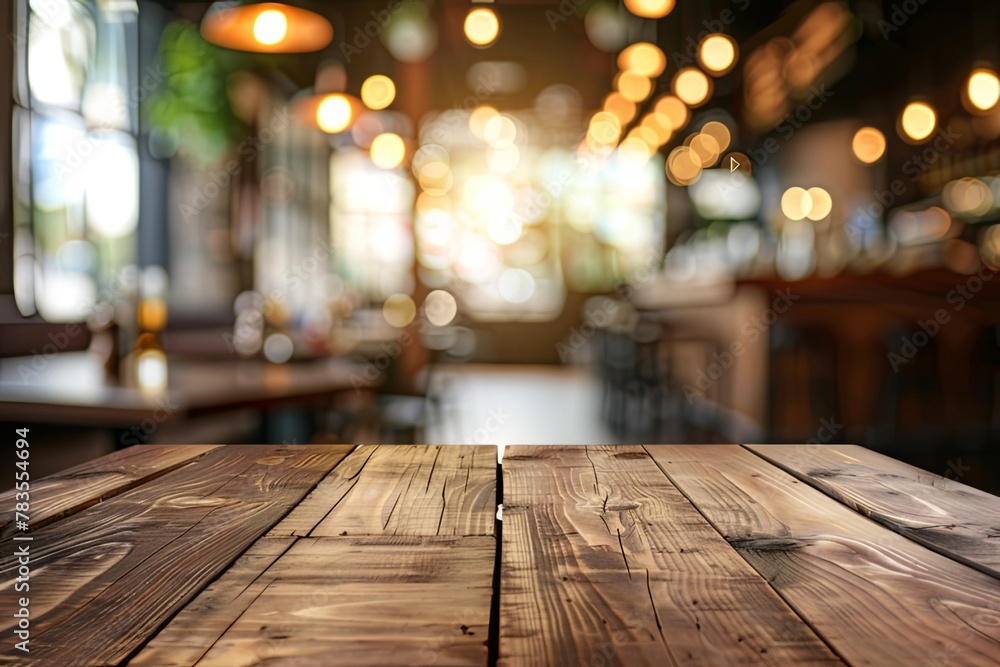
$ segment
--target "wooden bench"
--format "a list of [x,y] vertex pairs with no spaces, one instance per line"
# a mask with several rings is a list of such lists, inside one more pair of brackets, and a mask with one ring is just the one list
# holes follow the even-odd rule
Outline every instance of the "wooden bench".
[[[0,494],[0,664],[59,666],[425,665],[588,666],[625,665],[997,665],[1000,661],[1000,499],[855,446],[508,446],[499,480],[494,446],[138,446],[32,483],[30,532],[14,524],[14,492]],[[14,609],[20,596],[30,597],[30,654],[16,649]],[[30,593],[13,592],[19,566],[14,550],[26,545],[30,552]],[[494,521],[502,500],[503,522]]]

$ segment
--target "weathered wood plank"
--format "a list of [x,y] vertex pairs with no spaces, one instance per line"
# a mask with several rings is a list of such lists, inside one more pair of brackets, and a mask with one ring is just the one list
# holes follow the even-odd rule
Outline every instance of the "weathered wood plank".
[[885,526],[936,551],[1000,579],[1000,498],[950,479],[931,473],[862,447],[851,445],[746,445],[748,449],[855,510]]
[[641,447],[536,447],[508,446],[504,459],[504,521],[499,664],[509,667],[599,665],[709,665],[762,664],[831,665],[842,663],[675,488]]
[[[139,445],[127,448],[71,468],[54,475],[31,481],[31,526],[34,531],[63,517],[82,510],[94,504],[129,490],[189,463],[221,445],[190,445],[156,446]],[[0,539],[7,538],[17,532],[14,523],[15,489],[0,494]]]
[[[264,664],[289,664],[323,667],[356,667],[394,665],[486,665],[495,541],[493,537],[359,537],[301,538],[254,582],[254,599],[197,663],[170,660],[170,641],[180,630],[169,625],[151,646],[164,660],[147,660],[141,655],[133,664],[235,667]],[[195,614],[184,610],[185,622],[196,622]]]
[[[495,554],[493,522],[495,516],[496,450],[492,447],[380,446],[360,446],[328,475],[284,520],[187,606],[129,663],[133,665],[253,664],[281,657],[302,664],[483,664]],[[297,626],[297,614],[281,632],[274,630],[274,616],[280,614],[284,624],[286,606],[304,600],[332,608],[329,624],[317,617]],[[461,583],[467,574],[454,568],[467,566],[476,577],[475,606],[462,601],[472,593],[439,591],[446,581]],[[404,619],[402,648],[397,649],[389,633],[402,631],[395,624]],[[477,531],[486,541],[453,539]],[[457,609],[469,608],[460,623],[453,623]],[[322,592],[324,586],[336,587],[337,599]],[[270,622],[257,623],[257,618],[270,615]],[[457,642],[450,633],[457,628],[461,637]],[[399,663],[394,662],[397,650],[404,651]],[[484,624],[481,630],[472,629],[473,621]],[[489,588],[483,601],[480,586]],[[318,536],[321,528],[333,536]],[[343,662],[330,662],[334,653]],[[399,590],[398,583],[413,585]]]
[[260,595],[273,579],[263,576],[267,569],[293,545],[297,537],[263,537],[255,543],[215,581],[190,602],[127,664],[131,667],[145,666],[154,667],[189,667],[197,663],[214,644]]
[[404,446],[381,445],[359,447],[300,504],[271,534],[275,536],[406,535],[493,535],[496,510],[496,448],[492,446]]
[[[350,452],[351,446],[227,446],[212,451],[193,463],[33,533],[31,596],[34,622],[30,658],[18,657],[12,649],[3,656],[16,664],[59,665],[119,663],[136,650],[168,619],[278,521]],[[8,582],[16,568],[5,546],[0,576]],[[10,621],[0,618],[0,632],[10,628]]]
[[1000,581],[930,550],[869,520],[739,446],[666,446],[647,448],[660,467],[737,550],[848,664],[888,666],[927,664],[995,665],[1000,652]]

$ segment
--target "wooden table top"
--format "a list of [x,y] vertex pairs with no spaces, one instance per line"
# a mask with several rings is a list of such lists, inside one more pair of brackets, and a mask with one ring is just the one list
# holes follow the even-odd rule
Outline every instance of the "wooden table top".
[[318,400],[340,391],[377,385],[380,380],[369,381],[363,364],[344,358],[323,358],[301,363],[273,364],[257,359],[196,360],[171,358],[168,367],[168,386],[165,392],[145,392],[137,388],[110,384],[97,358],[86,352],[55,355],[33,372],[32,359],[23,357],[0,359],[0,420],[33,421],[114,427],[132,425],[146,418],[155,411],[162,421],[222,412],[247,407],[263,408]]
[[[498,481],[495,448],[490,446],[136,446],[31,484],[30,532],[14,524],[15,492],[0,494],[1,663],[15,665],[314,666],[418,665],[588,666],[593,665],[996,665],[1000,659],[1000,499],[855,446],[510,446]],[[30,654],[15,649],[18,596],[30,598]],[[30,592],[13,592],[20,566],[14,551],[29,549]],[[497,503],[503,501],[503,522],[495,522]]]

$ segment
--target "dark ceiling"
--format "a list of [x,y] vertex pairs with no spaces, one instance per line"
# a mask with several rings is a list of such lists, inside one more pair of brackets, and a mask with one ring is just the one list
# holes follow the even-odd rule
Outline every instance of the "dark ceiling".
[[[983,59],[996,60],[1000,5],[996,0],[855,0],[846,4],[861,26],[861,35],[847,55],[846,73],[836,84],[837,95],[819,111],[823,117],[863,116],[873,118],[896,113],[905,99],[917,93],[933,97],[944,117],[958,104],[957,90],[973,65]],[[494,103],[512,108],[528,106],[540,90],[551,83],[569,83],[582,93],[586,105],[595,106],[610,88],[614,71],[614,55],[598,51],[587,39],[582,16],[595,0],[500,0],[493,5],[505,25],[499,41],[489,49],[475,49],[463,39],[460,24],[471,3],[460,0],[432,2],[430,12],[440,34],[438,49],[424,66],[399,66],[384,47],[377,42],[354,57],[348,67],[349,80],[356,87],[369,73],[380,72],[420,81],[430,94],[422,95],[428,108],[450,108],[470,94],[465,71],[475,62],[485,60],[518,62],[528,74],[521,91],[495,99]],[[824,0],[678,0],[673,13],[656,22],[635,20],[634,34],[657,42],[667,55],[683,50],[688,38],[695,38],[727,10],[734,19],[724,29],[738,40],[744,55],[771,36],[789,35],[801,18]],[[341,42],[388,5],[390,0],[369,1],[305,2],[291,1],[325,15],[335,27],[334,41],[323,52],[301,56],[269,56],[270,62],[299,87],[312,86],[318,64],[332,59],[343,61]],[[739,67],[716,85],[721,93],[712,102],[739,115]],[[197,22],[211,3],[168,0],[144,0],[140,5],[155,2],[178,17]],[[663,88],[675,67],[671,62],[660,84]],[[553,11],[561,17],[553,29]]]

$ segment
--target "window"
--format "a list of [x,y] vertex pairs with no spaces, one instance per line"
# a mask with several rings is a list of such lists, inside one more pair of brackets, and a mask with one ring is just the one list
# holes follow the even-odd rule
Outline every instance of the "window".
[[15,298],[23,315],[38,313],[50,322],[82,320],[99,300],[110,300],[115,293],[128,287],[125,278],[136,273],[125,269],[134,263],[138,217],[138,186],[136,57],[137,5],[133,0],[19,0],[16,10],[13,146],[15,234]]

